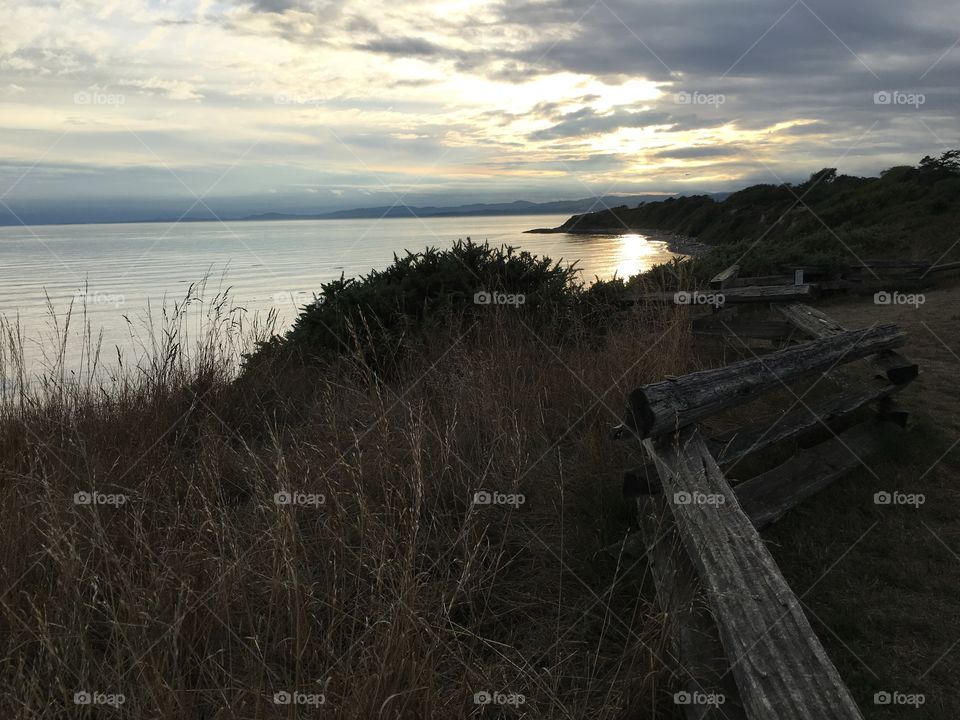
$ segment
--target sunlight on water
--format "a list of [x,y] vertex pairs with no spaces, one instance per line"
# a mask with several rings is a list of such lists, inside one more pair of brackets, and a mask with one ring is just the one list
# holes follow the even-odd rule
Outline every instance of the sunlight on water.
[[629,234],[618,237],[618,241],[615,275],[621,278],[627,278],[648,269],[654,264],[667,262],[674,255],[668,250],[666,242],[650,240],[646,236],[637,234]]

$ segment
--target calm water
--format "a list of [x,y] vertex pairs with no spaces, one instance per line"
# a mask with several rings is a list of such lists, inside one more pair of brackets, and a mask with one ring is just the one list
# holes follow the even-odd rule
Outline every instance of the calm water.
[[460,237],[504,243],[567,262],[576,261],[585,281],[617,275],[626,277],[672,257],[665,244],[640,235],[596,236],[522,234],[525,229],[560,225],[568,216],[514,216],[510,217],[242,222],[224,223],[163,223],[20,227],[0,227],[0,315],[19,321],[27,340],[28,361],[36,361],[41,343],[52,333],[47,296],[59,318],[85,288],[88,315],[95,331],[102,329],[106,354],[114,355],[113,347],[130,344],[130,328],[124,317],[143,317],[149,304],[155,310],[184,296],[188,287],[209,272],[208,296],[221,285],[231,287],[234,301],[250,314],[278,310],[281,329],[292,321],[297,309],[324,282],[346,274],[347,278],[390,264],[394,252],[423,249],[426,245],[448,247]]

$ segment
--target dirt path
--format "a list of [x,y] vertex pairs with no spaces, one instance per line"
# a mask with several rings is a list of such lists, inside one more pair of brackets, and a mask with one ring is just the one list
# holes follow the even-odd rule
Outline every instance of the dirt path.
[[960,281],[954,281],[949,285],[927,291],[923,305],[876,305],[871,297],[847,299],[821,304],[819,307],[849,328],[868,327],[875,323],[896,323],[909,333],[909,339],[903,353],[920,365],[921,380],[903,396],[902,404],[914,413],[927,415],[954,438],[960,435]]

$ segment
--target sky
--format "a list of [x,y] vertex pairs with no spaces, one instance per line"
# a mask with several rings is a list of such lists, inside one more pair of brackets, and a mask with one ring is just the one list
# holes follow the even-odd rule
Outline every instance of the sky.
[[864,176],[960,145],[960,5],[954,0],[664,0],[559,0],[492,2],[477,0],[259,0],[234,2],[130,0],[0,0],[0,212],[34,223],[43,219],[111,219],[322,211],[361,206],[570,199],[594,195],[726,191],[759,182],[800,181],[824,166]]

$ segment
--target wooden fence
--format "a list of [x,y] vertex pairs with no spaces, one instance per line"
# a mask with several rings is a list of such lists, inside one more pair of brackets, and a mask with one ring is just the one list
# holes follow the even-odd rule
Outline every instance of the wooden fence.
[[[904,292],[920,290],[934,286],[938,280],[960,271],[960,262],[933,264],[923,261],[902,261],[873,260],[843,267],[825,268],[810,266],[784,266],[779,274],[747,277],[740,276],[740,266],[733,264],[710,279],[708,292],[651,292],[624,299],[625,304],[644,303],[703,304],[725,305],[775,302],[781,303],[811,300],[819,296],[852,293],[871,293],[879,291]],[[722,302],[714,302],[710,296],[721,296]]]
[[[667,615],[671,644],[683,685],[679,698],[688,719],[763,720],[849,720],[863,716],[806,618],[800,599],[791,590],[759,535],[759,531],[844,474],[860,466],[861,459],[880,449],[879,427],[905,423],[905,414],[894,409],[892,397],[917,376],[917,366],[895,351],[906,342],[906,334],[893,324],[851,331],[811,306],[795,303],[777,308],[775,322],[789,327],[805,341],[765,355],[643,386],[629,393],[625,418],[614,436],[641,443],[646,459],[642,467],[625,473],[624,492],[637,501],[640,543],[648,558],[657,590],[657,600]],[[734,431],[710,437],[698,424],[719,412],[738,406],[811,373],[834,373],[850,363],[866,363],[876,379],[872,385],[844,384],[844,389],[815,402],[800,402],[789,412],[746,424]],[[831,438],[796,453],[787,460],[739,484],[731,484],[721,468],[826,427],[831,429]],[[878,412],[839,431],[838,422],[871,405]]]
[[757,294],[757,288],[806,288],[806,292],[811,295],[835,292],[873,292],[877,290],[915,290],[933,286],[938,279],[960,271],[960,262],[933,264],[927,261],[887,260],[870,260],[840,267],[825,268],[813,266],[783,266],[778,274],[762,276],[744,277],[739,276],[740,267],[734,264],[714,276],[710,282],[710,288],[740,295],[746,287],[754,290],[752,294]]

